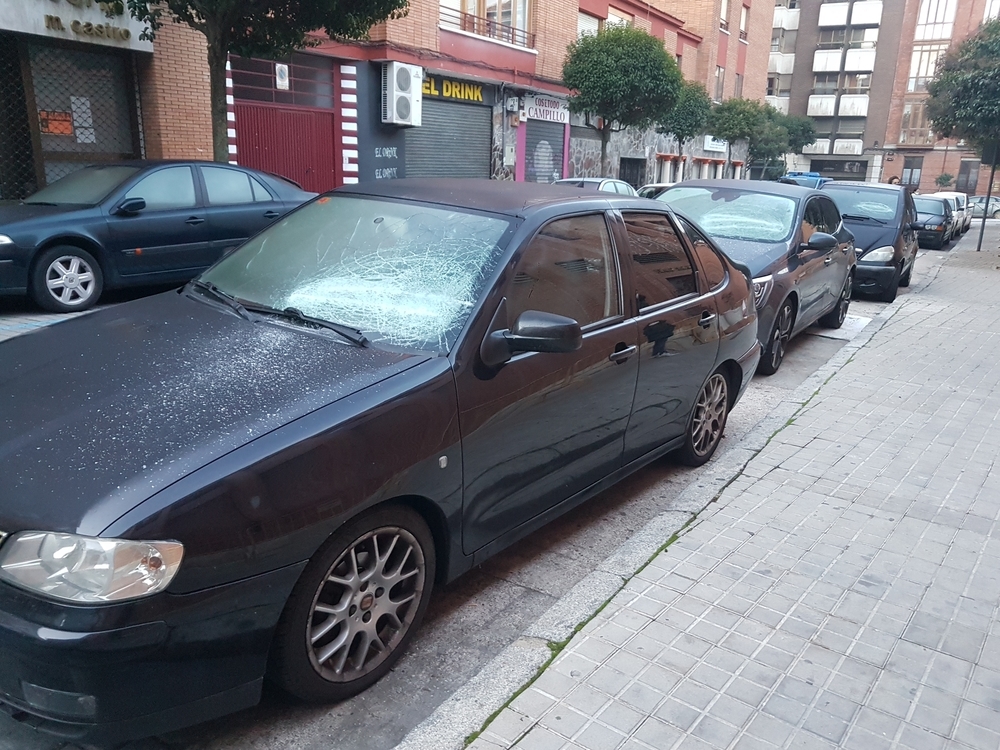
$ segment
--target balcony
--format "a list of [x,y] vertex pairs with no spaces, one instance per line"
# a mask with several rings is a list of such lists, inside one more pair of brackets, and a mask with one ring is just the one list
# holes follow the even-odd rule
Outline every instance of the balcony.
[[835,115],[836,95],[811,95],[808,100],[807,110],[806,114],[811,117],[827,117]]
[[850,3],[846,2],[837,2],[835,3],[824,3],[820,8],[818,26],[822,28],[827,27],[842,27],[847,25],[848,11]]
[[869,96],[866,94],[843,94],[840,99],[838,114],[842,117],[866,117],[868,113],[869,101]]
[[804,154],[828,154],[830,146],[830,138],[819,138],[814,143],[804,147],[801,152]]
[[768,70],[769,74],[790,75],[793,73],[795,58],[794,53],[785,53],[771,52],[769,57]]
[[870,72],[874,70],[876,55],[876,50],[873,48],[869,49],[851,49],[847,50],[844,61],[844,72]]
[[439,20],[441,28],[461,31],[491,39],[515,46],[529,49],[533,49],[535,45],[535,34],[503,24],[495,20],[472,15],[458,10],[441,6]]
[[882,0],[859,0],[854,3],[851,16],[851,24],[854,26],[863,26],[876,25],[880,24],[882,14],[883,6]]
[[789,105],[790,97],[787,95],[775,96],[769,95],[765,97],[766,103],[770,105],[783,114],[787,115],[789,110]]
[[790,31],[799,29],[799,20],[800,12],[798,8],[793,9],[781,6],[775,6],[772,27]]
[[916,146],[933,146],[935,142],[935,137],[932,131],[926,128],[907,128],[900,131],[899,145]]
[[840,72],[843,55],[841,48],[836,50],[817,50],[814,54],[814,59],[812,68],[813,72]]
[[833,154],[840,155],[859,155],[863,154],[863,139],[835,139],[833,146]]

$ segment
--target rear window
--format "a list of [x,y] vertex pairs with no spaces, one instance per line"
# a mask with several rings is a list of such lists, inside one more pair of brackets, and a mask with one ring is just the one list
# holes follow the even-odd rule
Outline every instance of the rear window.
[[943,215],[945,211],[944,204],[944,199],[938,199],[914,197],[914,201],[916,208],[919,213],[938,215]]

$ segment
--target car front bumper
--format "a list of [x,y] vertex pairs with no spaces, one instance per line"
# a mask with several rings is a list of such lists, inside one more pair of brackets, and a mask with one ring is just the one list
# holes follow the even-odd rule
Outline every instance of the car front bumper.
[[305,563],[186,596],[163,594],[132,602],[92,607],[57,603],[0,583],[0,707],[14,718],[46,732],[79,742],[116,743],[174,730],[255,705],[259,699],[271,637],[290,590],[304,567]]
[[871,294],[879,294],[888,290],[893,283],[899,283],[896,274],[896,266],[891,264],[867,264],[859,262],[856,267],[855,276],[852,288],[853,292],[866,295]]
[[937,247],[943,244],[945,233],[944,229],[940,231],[924,230],[920,230],[917,232],[918,242],[921,246],[929,245]]

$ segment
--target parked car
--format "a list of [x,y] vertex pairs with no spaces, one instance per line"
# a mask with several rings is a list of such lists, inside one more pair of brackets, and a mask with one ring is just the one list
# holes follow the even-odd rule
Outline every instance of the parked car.
[[653,183],[642,186],[636,191],[639,197],[654,199],[668,188],[672,187],[675,183],[671,182],[669,183]]
[[945,191],[941,191],[933,194],[933,197],[942,197],[951,201],[953,210],[955,215],[954,220],[955,225],[953,233],[956,237],[970,230],[972,217],[971,211],[967,211],[967,201],[968,197],[965,193]]
[[352,186],[318,198],[266,229],[183,288],[106,309],[0,344],[0,530],[0,700],[26,721],[79,742],[110,742],[157,733],[257,704],[264,678],[303,701],[335,701],[363,690],[390,670],[421,621],[434,583],[449,581],[652,460],[673,451],[691,466],[708,462],[760,358],[749,274],[700,237],[692,241],[667,207],[624,196],[576,195],[552,186],[505,182],[403,180]]
[[918,248],[915,224],[917,217],[913,199],[903,186],[865,182],[831,181],[821,188],[834,199],[843,220],[854,236],[857,261],[853,292],[874,295],[881,301],[890,302],[895,300],[898,288],[909,286]]
[[680,215],[692,221],[730,257],[747,265],[752,272],[760,342],[763,349],[759,371],[768,376],[779,369],[790,338],[816,322],[831,328],[840,328],[848,312],[856,263],[852,233],[843,225],[839,211],[828,193],[792,185],[773,182],[734,180],[699,180],[679,183],[656,199],[666,203]]
[[554,181],[554,184],[621,194],[631,196],[636,196],[637,192],[630,184],[621,180],[605,178],[566,178]]
[[184,283],[280,216],[314,196],[283,178],[236,166],[204,162],[158,162],[142,161],[85,167],[45,187],[23,201],[0,205],[0,295],[28,295],[44,309],[58,312],[79,311],[93,307],[105,289],[164,283]]
[[[986,204],[986,196],[974,196],[969,199],[969,204],[974,218],[982,218],[984,213],[984,207]],[[996,219],[1000,218],[1000,198],[991,196],[989,204],[989,209],[985,212],[988,218],[992,218]]]
[[778,182],[786,184],[793,184],[805,187],[817,189],[821,187],[825,184],[832,181],[832,178],[822,176],[820,173],[814,172],[790,171],[778,179]]
[[952,239],[954,222],[953,204],[949,199],[930,196],[914,195],[913,199],[917,213],[916,227],[920,246],[935,249],[941,249]]

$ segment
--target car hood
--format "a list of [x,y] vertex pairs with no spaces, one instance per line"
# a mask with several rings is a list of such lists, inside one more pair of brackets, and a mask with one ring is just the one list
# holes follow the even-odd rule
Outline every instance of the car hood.
[[176,292],[170,292],[60,323],[0,344],[0,531],[32,529],[98,534],[118,517],[173,482],[225,454],[305,414],[425,361],[429,357],[360,347],[299,328],[265,322],[252,322]]
[[865,252],[878,247],[893,246],[897,238],[897,231],[895,226],[883,225],[874,222],[858,222],[845,220],[844,223],[855,236],[855,246],[859,257]]
[[771,265],[788,256],[790,251],[788,243],[764,243],[730,239],[712,236],[716,244],[733,260],[745,264],[750,270],[754,277],[766,272]]
[[55,215],[72,213],[86,207],[75,205],[59,205],[29,204],[12,201],[0,202],[0,229],[17,223],[41,217],[49,217]]

